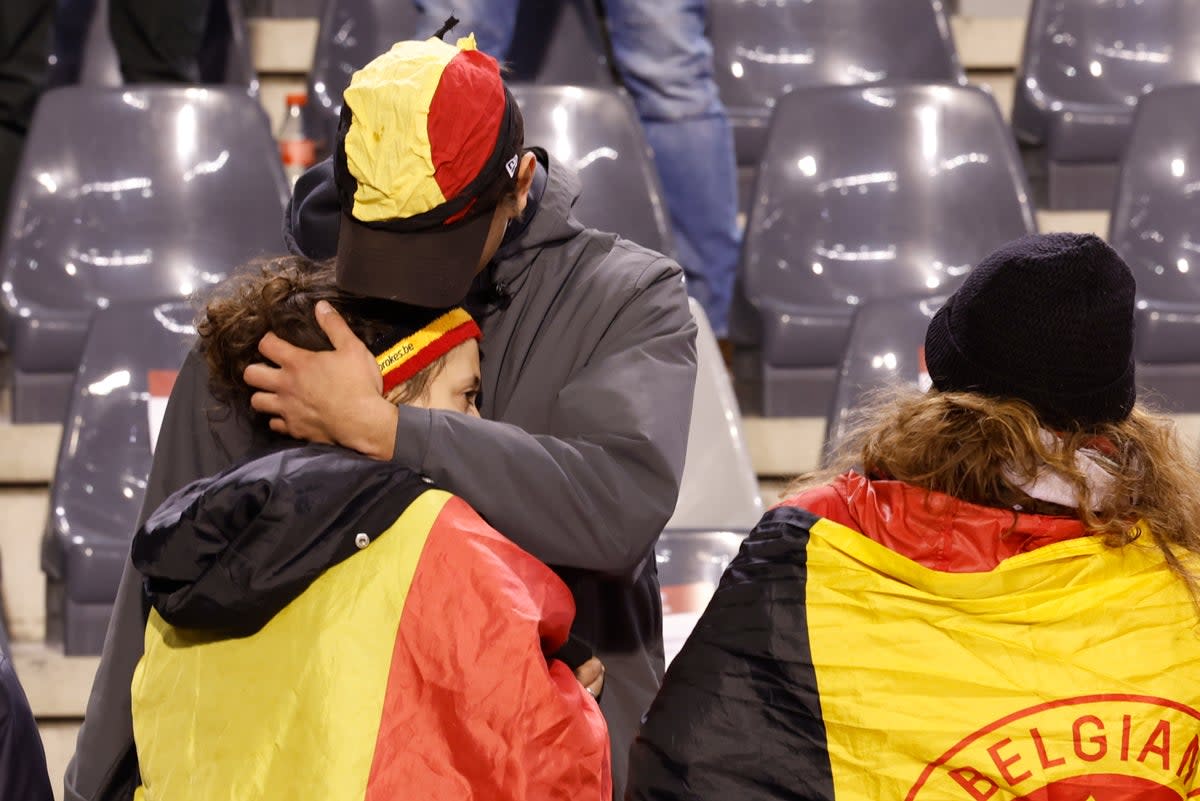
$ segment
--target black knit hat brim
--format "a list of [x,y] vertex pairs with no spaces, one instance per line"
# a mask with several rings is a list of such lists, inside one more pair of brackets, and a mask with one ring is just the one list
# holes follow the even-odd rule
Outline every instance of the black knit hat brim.
[[1086,429],[1109,423],[1121,422],[1128,417],[1136,401],[1135,364],[1131,357],[1121,374],[1105,385],[1077,391],[1062,387],[1051,391],[1031,384],[1025,385],[1010,376],[1002,376],[973,360],[955,342],[950,324],[955,299],[953,295],[933,317],[926,332],[925,353],[927,368],[934,387],[943,392],[971,392],[991,397],[1017,399],[1029,403],[1046,426],[1056,430]]

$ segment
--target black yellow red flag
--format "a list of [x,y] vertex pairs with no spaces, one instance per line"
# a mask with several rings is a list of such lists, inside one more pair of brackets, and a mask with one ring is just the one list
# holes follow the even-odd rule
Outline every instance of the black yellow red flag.
[[1170,570],[1147,530],[1130,546],[1112,550],[1091,536],[1067,540],[1007,559],[988,573],[949,573],[927,569],[849,528],[796,508],[782,507],[768,513],[727,570],[711,604],[670,669],[631,755],[630,799],[818,799],[830,801],[1177,801],[1200,797],[1200,619],[1185,584]]

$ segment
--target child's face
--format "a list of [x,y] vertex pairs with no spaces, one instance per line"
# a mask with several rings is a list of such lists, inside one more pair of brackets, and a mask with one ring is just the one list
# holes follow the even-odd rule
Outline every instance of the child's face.
[[453,411],[479,417],[475,402],[480,386],[480,358],[478,342],[472,339],[456,347],[447,354],[444,365],[431,381],[423,395],[412,402],[413,407]]

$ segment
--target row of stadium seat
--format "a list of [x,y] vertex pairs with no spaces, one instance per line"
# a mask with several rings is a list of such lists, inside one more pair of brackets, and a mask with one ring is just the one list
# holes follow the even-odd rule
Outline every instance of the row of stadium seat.
[[[1200,4],[1186,0],[1035,0],[1029,13],[1013,108],[1013,128],[1021,143],[1032,148],[1030,160],[1036,175],[1046,174],[1049,208],[1096,208],[1096,199],[1110,196],[1138,99],[1156,87],[1200,83]],[[757,0],[713,0],[711,27],[717,81],[736,130],[739,163],[752,168],[760,162],[771,109],[788,90],[804,87],[896,81],[966,83],[941,3],[936,0],[818,0],[814,2],[761,2]]]
[[[762,388],[762,409],[769,416],[821,416],[827,411],[856,308],[874,300],[906,296],[940,297],[953,291],[971,267],[999,244],[1035,230],[1029,194],[1010,140],[1005,136],[992,99],[974,89],[952,86],[876,86],[811,90],[789,94],[779,104],[765,154],[746,233],[740,277],[742,299],[733,322],[743,344],[758,346],[761,358],[751,363]],[[1200,368],[1200,289],[1193,274],[1200,254],[1200,143],[1194,135],[1200,120],[1200,85],[1159,89],[1145,96],[1137,111],[1111,216],[1110,241],[1132,266],[1139,285],[1138,355],[1168,405],[1177,409],[1200,406],[1200,391],[1190,376]]]
[[[1022,143],[1035,148],[1030,160],[1037,175],[1047,176],[1047,201],[1050,208],[1088,208],[1110,192],[1138,97],[1155,87],[1200,82],[1200,59],[1193,58],[1200,35],[1200,6],[1185,0],[1111,2],[1107,0],[1038,0],[1029,13],[1024,50],[1013,105],[1013,129]],[[716,0],[710,5],[716,79],[733,123],[744,196],[751,188],[773,106],[790,89],[812,86],[856,84],[892,80],[965,83],[942,4],[936,0],[812,0],[801,2],[759,2],[755,0]],[[337,122],[341,93],[353,72],[395,41],[419,35],[427,24],[414,3],[385,0],[328,0],[322,21],[309,84],[310,101],[304,111],[307,131],[327,152]],[[601,22],[589,0],[525,0],[509,60],[515,81],[606,87],[614,84]],[[236,2],[228,1],[231,36],[225,49],[210,53],[206,78],[257,88]],[[102,24],[92,24],[85,61],[85,80],[102,85],[119,85],[115,56]],[[106,19],[102,7],[95,19]]]
[[[280,227],[288,191],[262,109],[239,90],[216,88],[156,88],[96,89],[68,87],[49,92],[38,107],[16,187],[0,260],[4,321],[3,339],[12,356],[15,422],[59,422],[93,310],[124,300],[183,297],[220,280],[234,266],[281,251]],[[525,85],[513,89],[525,113],[527,137],[579,171],[589,188],[574,210],[583,219],[667,254],[674,246],[647,145],[628,98],[622,91]]]
[[[802,414],[825,414],[833,397],[828,434],[835,441],[857,399],[882,377],[919,377],[919,349],[925,321],[980,257],[1002,242],[1033,230],[1033,219],[1016,158],[992,99],[980,90],[952,85],[825,88],[793,93],[779,105],[746,242],[746,293],[760,301],[766,373],[777,405],[800,404]],[[58,591],[70,652],[98,649],[149,467],[153,414],[193,338],[191,305],[158,301],[152,292],[140,303],[109,303],[94,317],[89,334],[77,332],[84,362],[76,374],[53,500],[45,566]],[[1110,238],[1140,277],[1138,354],[1143,382],[1164,394],[1176,411],[1200,409],[1200,294],[1191,278],[1200,150],[1193,136],[1200,102],[1200,87],[1160,90],[1148,96],[1140,109]],[[118,186],[73,169],[31,176],[44,198],[63,199],[67,219],[89,220],[72,239],[38,227],[55,216],[34,216],[27,231],[41,246],[63,241],[78,261],[72,279],[77,285],[117,271],[133,287],[161,287],[151,281],[159,252],[185,258],[178,242],[147,239],[118,258],[77,238],[89,231],[107,231],[122,218],[88,208],[94,195],[126,215],[149,201],[163,216],[147,228],[132,218],[132,230],[188,231],[172,213],[210,222],[193,247],[228,241],[212,234],[212,214],[247,189],[236,183],[217,192],[221,177],[245,180],[249,172],[217,162],[234,158],[228,146],[181,161],[161,158],[176,174]],[[576,88],[521,87],[517,93],[531,120],[530,134],[582,169],[593,205],[580,208],[581,219],[602,227],[623,228],[660,214],[645,149],[623,94]],[[738,428],[739,415],[710,330],[702,324],[702,384],[697,390],[693,440],[675,530],[746,530],[759,512],[755,481]],[[167,116],[177,122],[187,100],[242,97],[210,90],[143,90],[144,109],[121,93],[62,90],[64,106],[85,107],[88,96],[117,100],[142,121],[156,102],[181,101]],[[274,211],[262,219],[261,248],[269,250],[267,230],[277,238],[281,195],[277,187],[263,203]],[[211,194],[156,195],[157,185],[178,186],[212,181]],[[29,316],[31,337],[45,327],[63,337],[69,326]],[[197,273],[193,252],[183,279],[195,286],[223,273]],[[177,156],[179,135],[149,124]],[[711,549],[728,539],[720,532],[690,541]],[[612,111],[580,120],[571,115],[593,107]],[[67,173],[82,183],[57,185]],[[582,144],[574,130],[598,138]],[[65,292],[46,285],[43,298]]]
[[[1031,159],[1038,173],[1046,173],[1050,208],[1090,208],[1111,190],[1138,98],[1156,87],[1200,82],[1200,6],[1190,0],[1037,0],[1030,11],[1013,107],[1013,129],[1022,143],[1036,148]],[[712,0],[710,26],[716,79],[734,127],[738,161],[743,167],[743,189],[748,190],[761,157],[772,109],[780,97],[795,88],[895,81],[966,83],[941,0]],[[328,0],[322,18],[304,113],[308,134],[327,152],[336,127],[341,95],[353,72],[394,42],[419,35],[427,24],[414,3],[389,0]],[[615,85],[601,23],[590,0],[525,0],[516,29],[518,34],[507,57],[515,81],[605,87]],[[227,0],[230,39],[207,56],[206,78],[257,89],[238,4]],[[85,83],[119,85],[116,57],[104,25],[106,0],[100,0],[85,52]]]
[[[951,291],[968,267],[999,243],[1034,229],[1032,210],[1016,156],[992,99],[978,89],[953,85],[882,85],[865,88],[831,88],[793,92],[779,104],[749,219],[742,270],[743,293],[749,304],[734,319],[742,342],[762,344],[765,412],[769,415],[807,415],[823,411],[854,307],[873,298],[917,291],[933,294]],[[14,419],[18,422],[59,421],[92,309],[119,299],[180,297],[220,279],[233,265],[279,251],[279,220],[286,193],[261,110],[237,91],[198,88],[95,91],[73,87],[50,93],[38,111],[2,255],[6,331],[14,369]],[[669,253],[672,242],[644,141],[626,97],[619,91],[526,86],[517,90],[528,118],[529,139],[546,144],[555,157],[580,169],[589,188],[577,211],[583,220]],[[1147,298],[1177,298],[1180,292],[1163,273],[1159,259],[1144,282]],[[1142,200],[1138,209],[1119,201],[1116,218],[1172,213],[1179,203]],[[1168,178],[1185,167],[1190,143],[1185,129],[1178,137]],[[1147,248],[1160,237],[1144,235],[1122,247]],[[1186,250],[1191,240],[1186,226],[1171,240]],[[89,125],[98,119],[110,136],[94,139]]]
[[1050,208],[1093,208],[1097,197],[1110,197],[1139,98],[1156,88],[1200,82],[1200,5],[1190,0],[1036,0],[1029,17],[1012,114],[1013,129],[1024,144],[1037,146],[1038,165],[1047,171]]
[[[816,414],[825,408],[854,307],[877,297],[920,291],[931,295],[951,291],[968,268],[997,244],[1034,230],[1032,208],[1018,159],[992,99],[981,90],[955,85],[878,84],[793,91],[778,103],[750,213],[741,274],[744,299],[733,322],[740,342],[761,345],[764,412],[771,416]],[[59,421],[92,310],[117,300],[182,296],[220,279],[232,266],[280,250],[279,221],[286,191],[262,111],[236,90],[194,88],[107,90],[68,88],[48,93],[35,118],[1,258],[6,342],[12,354],[16,422]],[[628,99],[618,90],[526,86],[516,89],[528,119],[528,137],[583,173],[587,191],[577,211],[582,220],[669,253],[673,251],[654,171]],[[1174,300],[1188,278],[1186,252],[1165,273],[1159,258],[1142,283],[1145,297]],[[1176,152],[1160,194],[1178,193],[1192,144],[1187,126],[1173,139],[1170,126],[1155,131]],[[1172,216],[1177,201],[1118,200],[1115,216],[1161,227],[1156,215]],[[1132,252],[1163,240],[1160,232],[1150,231],[1121,247]],[[1186,224],[1164,246],[1193,247]],[[1157,336],[1169,323],[1143,327],[1143,337]],[[95,137],[90,126],[100,119],[109,137]],[[1128,158],[1133,171],[1143,156],[1135,147]],[[1188,87],[1160,91],[1187,96]]]
[[760,375],[744,377],[761,383],[761,409],[766,416],[822,416],[827,410],[836,370],[845,349],[852,313],[861,302],[908,293],[939,294],[951,292],[975,263],[1000,244],[1036,230],[1033,210],[1019,159],[993,98],[981,89],[950,84],[879,84],[868,87],[830,87],[792,91],[777,103],[750,209],[743,247],[739,301],[731,322],[731,336],[740,346],[757,346],[760,355],[751,366]]

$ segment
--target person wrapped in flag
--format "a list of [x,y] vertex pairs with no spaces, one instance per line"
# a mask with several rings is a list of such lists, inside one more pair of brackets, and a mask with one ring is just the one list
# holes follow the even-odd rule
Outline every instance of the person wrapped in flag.
[[929,323],[924,346],[932,390],[893,388],[866,409],[847,448],[828,471],[799,481],[790,497],[764,516],[724,575],[709,606],[667,674],[632,750],[628,799],[800,799],[816,801],[1178,801],[1200,797],[1200,477],[1193,456],[1179,446],[1169,421],[1137,403],[1133,351],[1136,284],[1128,267],[1103,241],[1091,235],[1031,236],[1003,246],[975,268]]
[[[133,723],[141,775],[137,801],[313,799],[560,799],[606,801],[612,796],[607,728],[596,702],[598,663],[587,661],[589,688],[555,653],[566,645],[575,610],[570,591],[552,571],[492,529],[463,501],[435,487],[421,475],[332,446],[304,445],[281,437],[263,454],[173,494],[135,536],[131,554],[150,604],[143,657],[132,680]],[[474,414],[479,380],[478,325],[464,309],[433,310],[351,296],[335,288],[332,271],[292,259],[240,276],[209,304],[198,328],[215,396],[228,405],[250,403],[242,371],[260,358],[255,346],[268,330],[300,348],[331,348],[316,320],[323,303],[337,310],[376,355],[382,391],[391,401]]]

